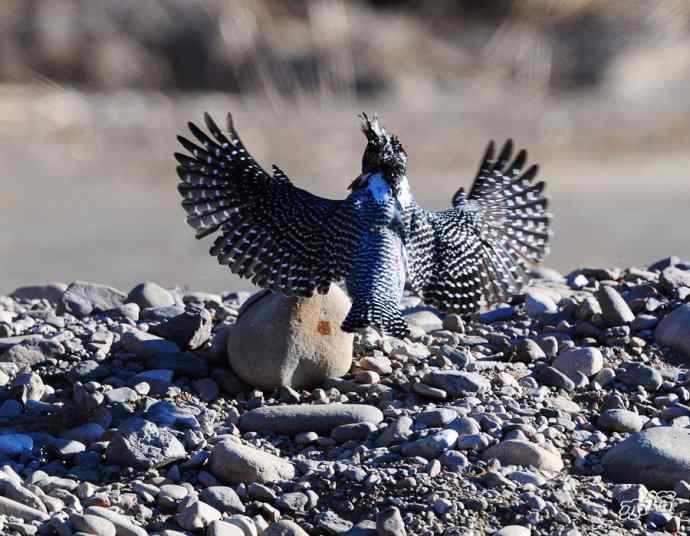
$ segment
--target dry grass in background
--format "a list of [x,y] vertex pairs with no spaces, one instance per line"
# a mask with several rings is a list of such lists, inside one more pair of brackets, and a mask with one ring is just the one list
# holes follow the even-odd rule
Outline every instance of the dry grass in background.
[[74,1],[4,1],[0,7],[0,159],[3,169],[0,229],[0,291],[41,280],[95,280],[127,288],[143,279],[213,290],[243,285],[204,253],[209,244],[195,242],[179,207],[174,169],[175,134],[206,110],[218,116],[232,110],[249,148],[266,165],[277,161],[298,184],[327,196],[341,196],[358,169],[363,143],[354,115],[360,111],[380,111],[390,129],[399,133],[411,156],[410,179],[420,202],[431,208],[443,208],[458,185],[469,183],[487,139],[512,136],[541,164],[556,217],[553,253],[546,262],[564,271],[587,264],[610,265],[643,264],[669,254],[690,256],[687,223],[690,128],[690,4],[683,0],[638,1],[406,2],[402,1],[344,2],[333,0],[301,2]]

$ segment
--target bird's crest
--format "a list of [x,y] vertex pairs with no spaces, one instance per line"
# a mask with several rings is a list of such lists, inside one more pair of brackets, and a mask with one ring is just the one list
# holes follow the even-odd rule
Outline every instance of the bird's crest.
[[378,114],[374,114],[371,119],[366,113],[362,112],[359,116],[361,123],[361,129],[368,141],[367,147],[364,157],[364,167],[367,167],[367,162],[374,165],[379,164],[385,164],[389,167],[393,165],[404,167],[407,156],[397,136],[389,134],[386,130],[379,122]]
[[379,145],[384,145],[390,141],[390,136],[383,127],[379,124],[378,114],[374,114],[371,120],[366,113],[362,112],[358,117],[361,119],[361,129],[367,138],[369,142]]

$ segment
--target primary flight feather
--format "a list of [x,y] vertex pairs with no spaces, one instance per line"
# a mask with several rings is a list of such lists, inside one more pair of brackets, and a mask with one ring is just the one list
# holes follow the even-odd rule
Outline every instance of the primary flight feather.
[[188,223],[196,229],[197,239],[217,233],[210,253],[234,272],[266,289],[304,297],[327,292],[330,284],[344,279],[353,304],[341,328],[350,332],[369,325],[398,338],[410,333],[399,308],[406,286],[442,311],[466,315],[476,312],[482,303],[505,302],[526,283],[526,266],[546,256],[550,222],[542,182],[533,183],[538,166],[525,167],[527,156],[523,150],[513,157],[513,143],[509,139],[496,156],[493,141],[489,145],[468,195],[461,189],[452,197],[452,208],[436,213],[419,208],[411,193],[407,177],[407,155],[397,137],[389,134],[376,119],[361,115],[362,129],[367,139],[360,175],[350,185],[351,194],[343,200],[328,200],[294,186],[276,165],[270,175],[254,160],[241,141],[228,114],[226,136],[207,113],[204,120],[210,136],[190,122],[189,127],[197,142],[177,137],[189,155],[176,153],[181,192]]

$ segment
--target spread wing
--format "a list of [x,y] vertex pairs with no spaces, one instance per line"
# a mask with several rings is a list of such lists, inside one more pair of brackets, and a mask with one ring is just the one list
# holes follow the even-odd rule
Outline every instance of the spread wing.
[[469,194],[460,189],[453,197],[453,208],[440,212],[426,212],[426,220],[431,232],[412,233],[410,247],[421,260],[422,265],[416,270],[412,287],[420,288],[426,301],[447,312],[472,313],[478,309],[482,301],[488,304],[505,301],[518,292],[526,282],[526,268],[528,264],[542,260],[548,251],[550,215],[546,212],[548,201],[542,194],[544,182],[533,183],[539,168],[534,165],[523,171],[528,155],[523,149],[512,161],[513,143],[508,139],[498,156],[494,158],[494,143],[489,144]]
[[234,272],[259,286],[292,295],[309,296],[316,290],[325,294],[331,282],[343,278],[347,262],[347,241],[335,233],[342,220],[347,220],[350,207],[347,200],[341,201],[324,199],[294,186],[283,172],[274,165],[272,175],[268,174],[248,152],[234,129],[231,117],[228,113],[228,137],[224,135],[209,115],[205,113],[205,121],[210,137],[191,122],[189,127],[197,142],[178,136],[180,142],[190,154],[174,154],[179,163],[177,171],[181,181],[177,188],[183,197],[182,205],[188,214],[187,222],[196,229],[196,237],[201,238],[217,232],[218,236],[209,252]]

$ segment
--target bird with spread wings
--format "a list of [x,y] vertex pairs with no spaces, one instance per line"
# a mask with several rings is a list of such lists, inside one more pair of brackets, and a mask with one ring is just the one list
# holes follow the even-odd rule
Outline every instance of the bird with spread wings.
[[198,239],[216,234],[210,253],[233,272],[268,290],[304,297],[327,292],[332,283],[344,280],[353,305],[341,328],[350,332],[369,325],[398,338],[410,333],[399,307],[406,287],[443,312],[470,315],[482,305],[506,301],[526,283],[526,267],[546,256],[550,221],[542,182],[534,182],[538,169],[535,165],[526,168],[527,155],[524,149],[513,156],[513,143],[509,139],[497,154],[493,142],[489,144],[468,194],[460,188],[452,198],[452,208],[437,213],[420,208],[412,196],[407,178],[407,154],[397,137],[387,132],[376,119],[361,115],[362,129],[367,139],[360,173],[350,186],[351,193],[343,200],[324,199],[293,185],[284,172],[274,165],[270,174],[252,157],[240,139],[228,114],[226,136],[207,113],[204,117],[208,134],[190,122],[189,127],[197,142],[177,137],[189,154],[176,153],[183,207]]

